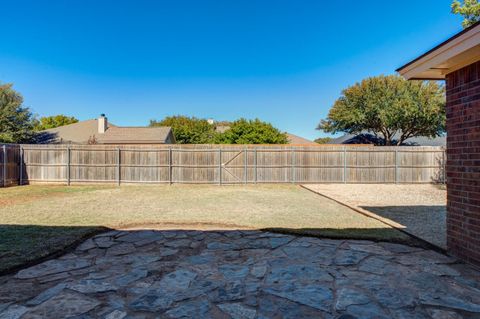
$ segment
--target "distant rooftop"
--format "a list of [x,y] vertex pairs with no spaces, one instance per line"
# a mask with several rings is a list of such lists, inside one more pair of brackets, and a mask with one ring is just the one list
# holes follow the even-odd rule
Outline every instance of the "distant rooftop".
[[[367,132],[363,132],[363,133],[355,135],[350,134],[346,134],[342,136],[333,139],[326,144],[383,144],[383,139],[376,137],[372,134]],[[446,136],[440,136],[435,138],[431,138],[423,136],[418,137],[413,137],[406,140],[402,145],[409,146],[446,146]],[[400,137],[395,134],[394,139]]]
[[144,144],[166,143],[170,133],[171,133],[171,127],[117,127],[108,127],[105,133],[96,135],[99,144],[129,144],[133,143]]
[[306,145],[313,145],[318,146],[319,144],[310,140],[304,138],[290,133],[286,133],[287,135],[288,140],[289,144]]
[[79,122],[47,130],[40,132],[37,142],[44,144],[48,143],[53,144],[85,144],[89,143],[108,144],[167,144],[176,143],[170,127],[119,127],[108,122],[106,117],[102,114],[98,119],[93,119]]

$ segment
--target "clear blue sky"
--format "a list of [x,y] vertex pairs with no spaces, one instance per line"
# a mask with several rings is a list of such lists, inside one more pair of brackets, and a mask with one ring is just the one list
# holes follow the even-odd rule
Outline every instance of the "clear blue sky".
[[25,103],[39,116],[63,113],[84,120],[106,113],[110,121],[118,125],[146,126],[150,119],[160,119],[167,115],[182,114],[221,120],[233,120],[240,117],[265,119],[283,130],[313,139],[325,135],[315,129],[320,119],[324,117],[342,89],[368,76],[393,73],[396,68],[461,30],[461,18],[450,13],[450,0],[355,1],[243,0],[108,1],[104,0],[26,1],[1,1],[2,38],[0,42],[0,82],[14,82],[16,89],[24,95]]

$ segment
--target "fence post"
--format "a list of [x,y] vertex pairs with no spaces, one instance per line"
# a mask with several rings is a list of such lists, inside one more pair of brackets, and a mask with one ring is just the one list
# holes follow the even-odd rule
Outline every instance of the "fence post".
[[219,185],[222,185],[222,150],[223,149],[219,148],[218,152],[218,156],[219,164],[218,162],[219,168]]
[[7,179],[7,149],[5,143],[2,147],[3,151],[3,187],[6,187]]
[[343,163],[344,161],[343,166],[343,183],[347,183],[346,179],[347,163],[346,154],[347,156],[346,147],[345,145],[343,148]]
[[20,186],[23,185],[23,171],[24,151],[22,146],[20,146],[20,152],[19,157],[20,155],[19,170],[19,184]]
[[121,182],[121,150],[119,146],[117,149],[117,185],[120,186]]
[[71,153],[70,146],[67,146],[67,173],[66,171],[67,179],[67,184],[69,187],[70,183],[70,179],[71,179],[70,175],[71,157]]
[[256,185],[257,182],[257,149],[255,146],[254,153],[254,181]]
[[398,178],[398,172],[399,174],[398,169],[398,149],[395,149],[395,184],[397,184],[399,179]]
[[172,153],[172,148],[170,145],[169,150],[169,184],[172,185],[173,181],[172,166],[172,162],[173,158]]
[[248,182],[248,174],[247,170],[248,164],[248,156],[247,149],[245,146],[244,153],[244,183],[247,184]]
[[295,167],[296,163],[296,151],[295,153],[293,146],[291,149],[291,179],[292,183],[295,183],[296,181],[295,173],[296,173]]

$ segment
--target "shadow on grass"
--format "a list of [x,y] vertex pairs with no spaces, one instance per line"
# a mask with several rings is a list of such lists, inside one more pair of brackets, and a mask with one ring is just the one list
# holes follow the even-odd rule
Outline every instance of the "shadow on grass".
[[340,200],[309,188],[301,184],[302,188],[333,201],[367,217],[375,219],[405,234],[425,246],[437,251],[446,252],[446,205],[416,205],[394,206],[356,206],[344,202]]
[[47,259],[56,257],[73,248],[89,237],[104,231],[108,230],[108,228],[95,226],[89,227],[67,226],[50,226],[28,225],[0,225],[0,275],[11,272],[24,267],[35,264]]
[[[41,262],[48,259],[57,257],[71,251],[78,245],[88,238],[99,233],[111,230],[111,228],[94,226],[89,227],[73,226],[51,226],[29,225],[0,225],[0,275],[14,272],[18,270]],[[260,230],[287,234],[336,239],[353,239],[392,242],[428,248],[423,243],[392,228],[370,229],[335,229],[305,228],[301,229],[287,228],[269,228]],[[195,229],[188,225],[183,226],[178,224],[171,228],[155,230],[153,231],[164,232],[171,230],[180,230],[191,231]],[[203,232],[220,231],[224,233],[236,231],[236,228],[227,230],[214,226]],[[259,230],[253,230],[237,229],[246,232],[254,232]],[[132,232],[143,231],[138,229],[128,231]]]
[[446,248],[446,205],[403,205],[401,206],[361,206],[361,208],[377,215],[395,222],[404,226],[403,231],[420,238],[443,249]]

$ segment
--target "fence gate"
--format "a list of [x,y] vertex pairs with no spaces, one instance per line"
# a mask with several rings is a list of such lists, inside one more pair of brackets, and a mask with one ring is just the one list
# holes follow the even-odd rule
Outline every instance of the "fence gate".
[[248,159],[248,152],[247,148],[242,150],[221,150],[220,154],[220,158],[219,177],[220,184],[231,184],[248,183],[248,168],[249,164]]

